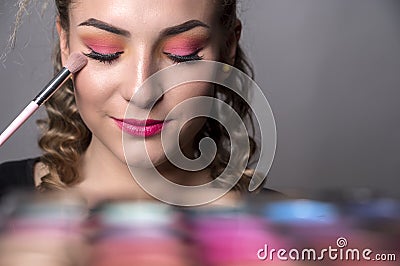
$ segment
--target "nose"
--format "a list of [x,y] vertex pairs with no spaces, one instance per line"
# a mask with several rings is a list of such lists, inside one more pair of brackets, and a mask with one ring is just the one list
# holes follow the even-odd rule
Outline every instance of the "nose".
[[144,109],[148,109],[155,105],[162,97],[162,91],[161,87],[156,85],[157,82],[152,82],[152,79],[147,79],[159,69],[156,63],[152,61],[151,53],[147,52],[143,48],[142,52],[138,51],[137,55],[130,65],[129,69],[130,69],[127,80],[129,80],[128,84],[125,85],[122,92],[124,99],[139,108]]

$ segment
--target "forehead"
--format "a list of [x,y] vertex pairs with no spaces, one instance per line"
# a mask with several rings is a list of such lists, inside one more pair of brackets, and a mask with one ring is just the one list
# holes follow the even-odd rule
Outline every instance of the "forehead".
[[70,13],[71,23],[77,25],[81,22],[90,18],[95,18],[129,30],[135,32],[135,30],[146,29],[146,31],[158,31],[162,28],[168,27],[172,25],[177,25],[189,20],[199,20],[211,24],[217,22],[217,0],[77,0],[71,5]]

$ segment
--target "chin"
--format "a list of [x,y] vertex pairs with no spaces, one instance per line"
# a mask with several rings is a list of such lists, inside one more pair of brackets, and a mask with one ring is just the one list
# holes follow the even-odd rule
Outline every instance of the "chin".
[[150,169],[155,168],[161,165],[167,161],[168,160],[164,157],[163,159],[156,159],[149,161],[145,161],[140,159],[138,160],[134,160],[136,159],[132,158],[128,161],[128,160],[125,161],[130,168],[131,168]]
[[129,167],[137,168],[141,168],[148,169],[156,167],[166,162],[168,160],[163,152],[162,148],[159,149],[161,150],[153,151],[148,151],[146,157],[146,150],[139,149],[135,149],[125,150],[125,161]]

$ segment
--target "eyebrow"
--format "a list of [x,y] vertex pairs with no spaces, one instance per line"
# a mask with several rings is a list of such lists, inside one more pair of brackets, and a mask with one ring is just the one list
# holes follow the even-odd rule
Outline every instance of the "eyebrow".
[[131,35],[130,32],[125,30],[109,24],[105,22],[92,18],[89,19],[79,24],[79,26],[91,26],[108,32],[123,36],[128,37],[132,36]]
[[[176,35],[190,30],[196,27],[203,27],[208,29],[211,27],[206,24],[198,20],[190,20],[179,25],[173,26],[165,29],[161,32],[161,36],[164,37]],[[126,37],[130,37],[131,33],[128,31],[99,20],[91,18],[79,24],[78,26],[91,26],[108,32]]]
[[190,30],[196,27],[203,27],[208,29],[211,27],[206,24],[198,20],[190,20],[179,25],[170,27],[165,29],[161,32],[161,36],[163,37],[176,35]]

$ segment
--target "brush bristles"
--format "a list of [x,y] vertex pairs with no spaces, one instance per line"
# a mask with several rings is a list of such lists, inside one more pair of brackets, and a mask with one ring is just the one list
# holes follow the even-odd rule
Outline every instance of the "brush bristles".
[[86,65],[88,61],[86,57],[82,54],[76,52],[71,54],[65,66],[71,73],[75,73],[79,71]]

